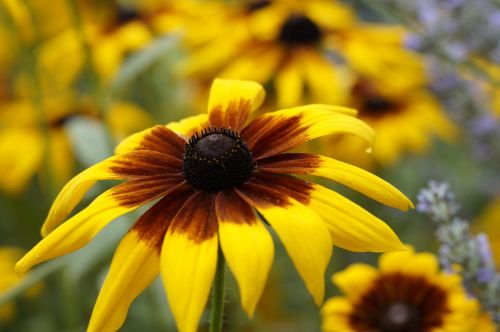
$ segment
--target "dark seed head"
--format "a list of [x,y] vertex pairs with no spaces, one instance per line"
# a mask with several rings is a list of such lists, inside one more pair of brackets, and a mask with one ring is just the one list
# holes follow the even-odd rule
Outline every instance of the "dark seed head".
[[210,192],[215,192],[233,187],[241,184],[249,179],[255,167],[255,162],[249,149],[239,135],[231,130],[226,128],[210,128],[201,132],[201,135],[195,134],[188,142],[185,148],[183,166],[183,172],[186,179],[195,189]]
[[279,36],[279,40],[288,45],[291,46],[306,44],[314,44],[320,41],[322,33],[320,29],[312,20],[307,17],[303,15],[291,15],[286,21],[283,25]]
[[374,115],[372,116],[382,115],[386,113],[389,113],[397,109],[397,105],[390,100],[380,96],[368,96],[363,100],[363,104],[361,108],[361,112],[365,115]]
[[420,320],[419,314],[416,308],[412,305],[402,302],[394,302],[386,310],[384,315],[382,315],[380,324],[382,331],[387,332],[409,332],[418,331],[421,325],[419,320]]
[[128,7],[119,7],[117,10],[117,14],[116,18],[117,22],[117,25],[123,25],[132,21],[140,18],[138,11],[132,8]]

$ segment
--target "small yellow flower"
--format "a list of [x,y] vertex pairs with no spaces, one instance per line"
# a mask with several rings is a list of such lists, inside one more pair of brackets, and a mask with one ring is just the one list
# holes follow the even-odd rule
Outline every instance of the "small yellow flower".
[[331,298],[327,300],[322,310],[323,321],[322,330],[326,332],[388,331],[393,332],[447,331],[464,332],[492,332],[496,330],[488,315],[481,314],[478,302],[467,295],[461,284],[461,278],[457,275],[444,273],[439,271],[437,258],[429,253],[414,253],[412,249],[404,252],[382,254],[379,261],[379,270],[367,264],[353,264],[345,270],[334,275],[332,279],[345,295]]
[[[117,147],[114,156],[80,173],[65,186],[56,199],[42,228],[44,238],[16,265],[17,271],[23,272],[40,263],[82,248],[112,220],[147,203],[155,201],[154,205],[140,217],[119,244],[90,320],[88,331],[115,331],[123,324],[130,304],[161,272],[171,310],[181,331],[195,331],[207,300],[217,264],[219,246],[239,286],[243,309],[252,316],[265,284],[274,254],[273,242],[268,230],[257,217],[256,210],[279,236],[316,304],[322,303],[324,288],[324,273],[332,251],[332,244],[354,251],[388,251],[406,249],[396,235],[385,223],[346,198],[327,188],[295,177],[290,174],[305,174],[323,177],[346,185],[386,205],[406,211],[412,204],[404,195],[391,185],[372,174],[352,166],[324,156],[285,152],[317,137],[335,134],[349,134],[361,137],[371,144],[374,137],[373,129],[354,117],[355,111],[347,108],[323,105],[308,105],[264,114],[247,123],[249,117],[264,101],[264,89],[255,82],[216,79],[213,84],[208,103],[208,113],[192,117],[163,126],[156,126],[128,137]],[[96,198],[90,205],[63,223],[92,185],[99,180],[126,180]]]

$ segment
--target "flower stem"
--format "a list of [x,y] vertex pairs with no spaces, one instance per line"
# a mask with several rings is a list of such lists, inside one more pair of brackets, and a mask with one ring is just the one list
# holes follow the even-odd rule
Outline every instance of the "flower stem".
[[219,248],[217,265],[215,278],[213,284],[211,306],[210,323],[209,332],[221,332],[223,319],[224,309],[225,275],[225,260],[222,252],[220,248]]

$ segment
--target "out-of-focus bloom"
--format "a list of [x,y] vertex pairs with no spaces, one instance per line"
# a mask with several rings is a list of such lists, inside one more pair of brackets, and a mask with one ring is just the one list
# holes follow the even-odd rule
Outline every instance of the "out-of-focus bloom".
[[4,191],[11,193],[19,193],[24,189],[30,180],[43,166],[44,160],[48,160],[55,184],[61,185],[70,178],[73,170],[74,160],[69,140],[64,131],[63,125],[74,113],[71,107],[66,107],[66,101],[53,100],[44,102],[44,106],[48,111],[44,120],[47,127],[46,131],[39,126],[38,112],[30,101],[21,99],[2,103],[0,114],[1,123],[0,130],[0,172],[2,176],[0,180],[0,188]]
[[[70,178],[73,173],[75,164],[72,148],[65,126],[76,115],[97,118],[97,113],[93,108],[77,101],[67,94],[54,98],[43,98],[43,111],[38,110],[29,99],[13,99],[1,103],[0,118],[0,171],[3,175],[0,179],[0,189],[11,194],[17,194],[23,191],[34,175],[38,173],[46,166],[48,167],[53,185],[59,188]],[[106,115],[106,120],[113,137],[121,139],[138,130],[142,130],[151,124],[151,120],[148,115],[135,105],[123,102],[116,102],[110,106],[109,111]]]
[[500,202],[500,197],[498,197],[489,204],[487,206],[477,219],[476,219],[472,225],[472,230],[475,232],[483,232],[489,236],[490,242],[492,251],[498,268],[500,265]]
[[343,271],[335,274],[332,279],[345,295],[332,298],[327,301],[322,310],[323,321],[322,330],[343,332],[356,331],[385,331],[398,332],[421,331],[455,331],[471,332],[476,331],[493,332],[496,328],[487,315],[481,314],[477,301],[468,297],[458,275],[444,273],[439,271],[438,261],[435,256],[429,253],[415,253],[411,250],[405,252],[384,254],[380,257],[378,270],[368,264],[353,264]]
[[[14,247],[0,247],[0,295],[18,284],[23,279],[14,270],[15,263],[22,257],[24,252],[22,249]],[[15,314],[15,307],[14,303],[7,303],[0,306],[0,326],[12,319]],[[31,297],[36,296],[41,290],[41,284],[38,284],[27,290],[24,296]]]
[[374,161],[382,165],[394,164],[405,152],[421,153],[427,149],[431,143],[434,136],[440,137],[449,140],[456,134],[456,129],[446,117],[439,103],[429,91],[422,87],[414,87],[403,92],[399,92],[375,83],[365,78],[360,78],[352,89],[348,105],[359,110],[359,117],[372,126],[378,134],[371,154],[362,153],[363,147],[356,138],[348,137],[336,138],[338,144],[334,144],[335,156],[362,165],[366,168],[372,167]]
[[[347,108],[323,105],[309,105],[263,114],[247,124],[248,116],[264,102],[264,90],[258,83],[247,81],[215,80],[209,98],[208,113],[148,129],[127,138],[117,147],[115,155],[77,175],[62,190],[53,205],[42,229],[45,238],[17,263],[17,271],[23,272],[40,263],[76,250],[87,244],[99,231],[115,218],[152,201],[157,201],[135,224],[125,236],[119,245],[90,320],[89,331],[114,331],[122,325],[131,302],[161,273],[172,312],[181,331],[195,331],[207,300],[217,264],[219,246],[239,285],[242,306],[251,317],[265,285],[274,254],[272,238],[263,223],[257,219],[256,210],[269,223],[282,241],[305,284],[317,304],[323,300],[325,270],[331,255],[332,244],[354,251],[378,251],[405,250],[397,236],[385,223],[354,203],[326,187],[299,179],[290,174],[305,174],[323,177],[346,185],[386,205],[406,211],[412,204],[402,193],[386,182],[366,171],[324,156],[285,152],[314,138],[334,134],[350,134],[364,138],[369,145],[375,136],[372,129],[354,117],[355,111]],[[97,180],[127,180],[102,194],[87,207],[63,223],[85,193]]]
[[[73,26],[60,32],[44,43],[40,49],[38,61],[39,70],[49,76],[53,76],[56,82],[68,84],[74,82],[86,67],[86,54],[84,48],[84,42],[89,48],[92,64],[100,80],[107,83],[115,76],[126,57],[130,54],[146,47],[154,37],[144,13],[133,7],[124,7],[116,4],[104,3],[96,3],[93,8],[82,10],[81,27]],[[55,67],[63,69],[56,72],[52,71]]]
[[190,54],[184,64],[184,73],[193,78],[209,80],[215,76],[250,79],[274,86],[278,105],[287,107],[296,105],[303,101],[333,103],[343,102],[349,85],[348,71],[352,69],[374,79],[390,75],[392,87],[400,90],[407,86],[422,82],[422,62],[415,61],[415,56],[402,47],[402,29],[376,25],[362,24],[358,22],[352,9],[336,1],[317,0],[309,1],[277,1],[249,1],[241,5],[220,5],[220,12],[209,21],[213,28],[201,35],[200,40],[196,42],[190,32],[197,32],[196,26],[205,27],[207,22],[202,19],[201,24],[192,19],[187,24],[184,38],[189,40],[188,47]]

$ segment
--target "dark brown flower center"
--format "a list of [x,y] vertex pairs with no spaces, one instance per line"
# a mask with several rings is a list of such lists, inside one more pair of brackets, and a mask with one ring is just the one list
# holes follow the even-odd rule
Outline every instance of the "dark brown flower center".
[[250,151],[245,143],[238,134],[230,129],[224,128],[210,128],[202,131],[201,135],[197,134],[190,138],[185,148],[183,160],[183,173],[186,179],[195,189],[210,192],[215,192],[233,187],[241,184],[250,178],[252,172],[255,168],[255,162]]
[[121,7],[121,6],[117,9],[116,24],[119,26],[123,25],[132,21],[140,18],[140,16],[138,12],[135,8],[127,7]]
[[396,104],[388,99],[381,96],[368,96],[364,98],[362,102],[361,113],[368,116],[380,116],[397,110],[398,108]]
[[427,278],[397,273],[380,275],[369,290],[354,304],[352,312],[349,317],[349,321],[353,330],[360,331],[405,332],[414,332],[429,331],[443,326],[444,318],[449,312],[447,295],[447,291],[430,282]]
[[320,41],[322,33],[319,27],[310,19],[307,16],[295,14],[297,15],[292,15],[286,20],[281,29],[279,37],[279,40],[287,45],[291,46],[307,44],[314,44]]

